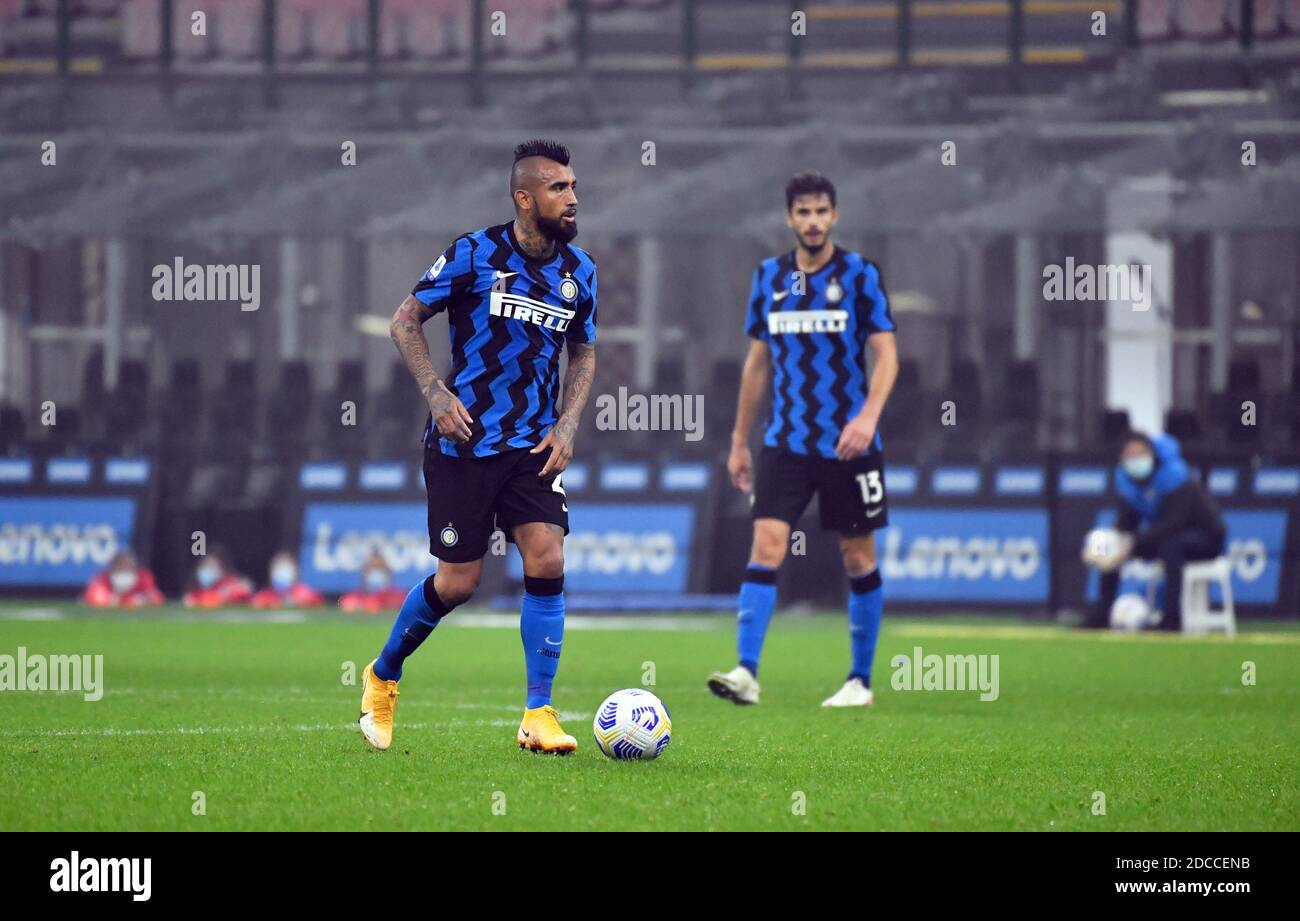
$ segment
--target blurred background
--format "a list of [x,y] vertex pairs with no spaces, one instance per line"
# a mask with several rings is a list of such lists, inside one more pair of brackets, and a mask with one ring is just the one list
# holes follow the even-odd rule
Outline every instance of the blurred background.
[[[749,276],[760,259],[789,248],[782,186],[795,171],[821,170],[839,187],[838,241],[879,263],[898,326],[902,369],[882,427],[893,525],[881,540],[882,568],[900,607],[1051,614],[1078,608],[1096,591],[1077,561],[1081,535],[1113,501],[1108,475],[1118,439],[1131,425],[1174,434],[1226,512],[1241,612],[1294,618],[1300,605],[1300,60],[1300,0],[1150,0],[802,3],[724,0],[0,0],[0,591],[19,596],[74,594],[122,548],[131,546],[173,598],[190,584],[198,530],[259,585],[276,550],[295,554],[302,578],[332,597],[357,586],[375,552],[404,586],[430,570],[418,449],[425,408],[386,331],[392,311],[455,235],[511,218],[507,179],[512,145],[539,134],[568,144],[579,180],[580,238],[600,266],[598,395],[703,395],[704,433],[599,431],[593,402],[566,483],[575,502],[567,556],[575,606],[727,608],[749,549],[748,502],[727,483],[724,465],[738,387]],[[260,306],[154,300],[154,266],[183,263],[260,266]],[[1074,263],[1151,266],[1152,306],[1044,298],[1043,269]],[[844,584],[834,543],[808,517],[807,546],[781,573],[784,599],[838,605]],[[511,553],[492,557],[483,600],[508,599],[521,574]],[[426,324],[437,368],[449,363],[444,319]]]

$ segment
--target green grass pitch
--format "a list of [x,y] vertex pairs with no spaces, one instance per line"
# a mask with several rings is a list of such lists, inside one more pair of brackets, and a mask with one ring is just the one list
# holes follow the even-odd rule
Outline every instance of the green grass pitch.
[[[362,669],[385,639],[391,619],[318,615],[297,623],[258,623],[252,611],[233,618],[170,611],[146,615],[92,614],[70,606],[7,605],[0,613],[0,653],[103,654],[104,699],[88,703],[77,693],[0,692],[0,823],[4,830],[460,829],[985,830],[1296,830],[1300,825],[1300,633],[1293,626],[1246,630],[1237,640],[1104,636],[1018,623],[888,616],[876,661],[876,706],[868,711],[823,711],[818,704],[843,681],[848,653],[844,615],[776,615],[764,654],[762,705],[744,709],[714,698],[704,688],[708,672],[733,665],[734,618],[711,616],[634,623],[570,617],[555,701],[580,748],[568,759],[523,753],[514,745],[525,677],[513,618],[454,614],[407,664],[392,750],[371,753],[355,729],[360,690],[343,682],[346,662]],[[602,757],[591,736],[591,715],[608,692],[638,685],[652,667],[654,687],[673,714],[674,740],[658,762],[618,764]],[[890,660],[919,646],[925,653],[999,656],[999,697],[982,703],[977,692],[894,690]],[[1255,684],[1243,684],[1244,663],[1253,663]],[[195,792],[205,799],[206,815],[194,815]]]

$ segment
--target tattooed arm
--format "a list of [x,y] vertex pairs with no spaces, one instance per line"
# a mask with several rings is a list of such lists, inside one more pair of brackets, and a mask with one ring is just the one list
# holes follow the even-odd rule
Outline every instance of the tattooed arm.
[[552,448],[551,454],[539,475],[543,477],[562,472],[573,456],[573,442],[582,412],[587,402],[594,377],[596,360],[594,343],[569,342],[568,347],[568,364],[563,387],[563,413],[547,435],[530,453],[538,453],[548,447]]
[[436,428],[440,435],[457,442],[467,441],[471,435],[469,427],[473,421],[462,402],[448,390],[433,368],[428,344],[423,332],[422,324],[433,315],[432,311],[415,296],[408,295],[394,314],[390,327],[390,335],[417,383],[429,407]]

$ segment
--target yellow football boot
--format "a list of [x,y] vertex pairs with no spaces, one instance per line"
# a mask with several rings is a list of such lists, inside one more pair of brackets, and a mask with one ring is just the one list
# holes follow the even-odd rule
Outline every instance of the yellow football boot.
[[375,749],[381,751],[389,749],[392,739],[394,716],[399,694],[397,681],[385,681],[377,678],[373,672],[374,660],[364,668],[362,702],[358,725],[362,734]]
[[526,709],[517,734],[517,741],[521,749],[544,753],[567,754],[577,750],[577,743],[574,737],[564,733],[558,719],[558,712],[551,706],[547,705],[538,708]]

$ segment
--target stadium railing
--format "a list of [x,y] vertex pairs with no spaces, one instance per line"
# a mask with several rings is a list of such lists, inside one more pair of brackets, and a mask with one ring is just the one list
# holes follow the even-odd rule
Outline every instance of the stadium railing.
[[[31,0],[0,0],[0,60],[6,73],[97,73],[154,69],[164,73],[246,74],[257,69],[327,74],[341,69],[447,65],[473,74],[500,60],[556,56],[556,66],[674,69],[688,76],[708,71],[853,69],[888,67],[1066,65],[1113,57],[1121,48],[1146,43],[1238,44],[1244,48],[1300,35],[1300,0],[1100,0],[1089,8],[1115,19],[1102,41],[1080,42],[1074,28],[1060,28],[1079,10],[1067,3],[942,4],[919,1],[796,4],[747,0],[517,0],[335,0],[224,0],[219,4],[188,0],[85,0],[64,3]],[[789,18],[800,12],[811,25],[805,35],[795,35]],[[205,34],[193,34],[195,13],[205,15]]]

